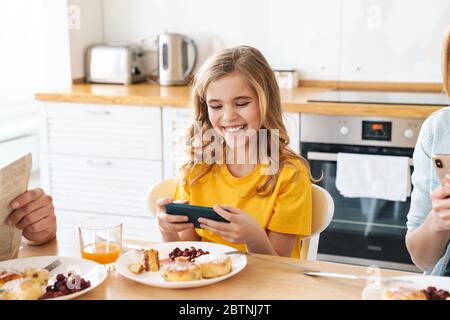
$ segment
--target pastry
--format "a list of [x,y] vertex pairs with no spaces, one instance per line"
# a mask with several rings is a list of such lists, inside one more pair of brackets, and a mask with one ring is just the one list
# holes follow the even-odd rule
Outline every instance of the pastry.
[[24,276],[25,278],[33,280],[37,282],[42,286],[47,286],[49,278],[49,274],[48,270],[42,269],[27,268],[24,272]]
[[190,258],[189,257],[185,257],[181,256],[180,257],[176,257],[175,260],[177,262],[191,262]]
[[10,281],[18,279],[23,278],[23,274],[18,271],[14,270],[0,270],[0,288],[6,283]]
[[141,261],[136,263],[131,263],[128,267],[129,271],[135,274],[143,274],[141,273],[146,272],[153,271],[151,272],[159,271],[160,267],[159,257],[159,253],[157,250],[151,249],[142,249],[141,252]]
[[200,257],[196,258],[195,263],[199,265],[202,270],[202,274],[203,278],[214,278],[222,276],[227,274],[231,272],[232,268],[232,260],[229,255],[223,254],[207,254],[209,255],[204,255]]
[[400,288],[386,289],[384,290],[382,295],[382,299],[385,300],[427,300],[427,297],[424,291],[412,288],[404,287],[398,287]]
[[151,249],[146,249],[148,250],[143,249],[143,264],[146,272],[150,271],[154,272],[159,271],[160,267],[159,258],[159,253],[157,250]]
[[10,281],[2,287],[2,292],[0,295],[0,300],[36,300],[40,298],[45,292],[44,288],[36,281],[31,279],[22,278]]
[[202,270],[200,266],[194,263],[188,262],[175,262],[175,263],[168,265],[164,268],[163,277],[166,281],[187,281],[202,280]]
[[145,268],[143,264],[139,263],[133,263],[128,266],[129,271],[133,273],[138,275],[143,273],[145,270]]

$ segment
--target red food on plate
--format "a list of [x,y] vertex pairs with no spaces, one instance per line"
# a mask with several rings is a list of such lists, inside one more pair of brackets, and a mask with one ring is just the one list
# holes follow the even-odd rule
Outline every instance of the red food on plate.
[[195,261],[195,259],[201,256],[210,253],[207,251],[205,251],[201,249],[197,249],[194,247],[186,248],[183,250],[177,247],[169,253],[169,260],[174,262],[177,257],[182,257],[187,258],[188,261],[191,262]]
[[428,300],[446,300],[450,297],[450,293],[447,291],[442,289],[438,289],[435,287],[431,287],[431,286],[424,290],[423,290]]
[[39,298],[40,300],[56,298],[78,292],[90,287],[91,285],[90,281],[87,281],[78,275],[69,272],[67,278],[64,274],[59,274],[56,276],[56,280],[53,285],[47,286],[45,294]]

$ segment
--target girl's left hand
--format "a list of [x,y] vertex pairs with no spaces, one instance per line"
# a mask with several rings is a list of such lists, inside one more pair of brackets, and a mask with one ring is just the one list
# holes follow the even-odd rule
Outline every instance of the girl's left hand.
[[229,223],[216,221],[204,218],[198,218],[201,228],[206,229],[220,236],[227,241],[233,243],[244,243],[248,244],[250,242],[260,238],[263,232],[265,236],[264,230],[255,218],[240,209],[225,205],[222,206],[216,205],[213,208],[219,215],[229,221]]

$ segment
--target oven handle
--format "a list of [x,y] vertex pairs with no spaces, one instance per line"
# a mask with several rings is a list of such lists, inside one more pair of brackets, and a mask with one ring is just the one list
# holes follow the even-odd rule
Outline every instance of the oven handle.
[[[315,152],[307,152],[307,160],[329,161],[337,161],[337,153],[333,153]],[[409,165],[412,166],[413,166],[413,159],[411,158],[409,158]]]

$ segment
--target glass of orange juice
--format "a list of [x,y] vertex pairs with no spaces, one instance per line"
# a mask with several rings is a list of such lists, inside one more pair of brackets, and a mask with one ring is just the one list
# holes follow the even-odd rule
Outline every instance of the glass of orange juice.
[[122,239],[122,223],[108,218],[88,218],[80,223],[78,228],[79,232],[81,252],[82,257],[99,263],[105,265],[109,271],[115,270],[115,263],[120,255]]

